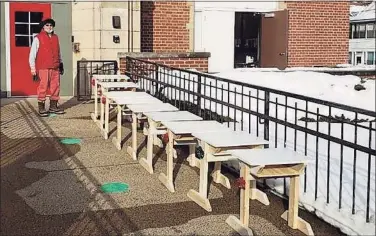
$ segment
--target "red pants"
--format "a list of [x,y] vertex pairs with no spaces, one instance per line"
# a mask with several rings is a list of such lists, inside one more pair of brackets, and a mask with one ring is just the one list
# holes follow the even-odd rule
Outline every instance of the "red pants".
[[51,94],[50,96],[50,100],[56,100],[56,101],[60,99],[59,95],[60,91],[60,74],[58,69],[44,69],[42,70],[38,70],[38,75],[40,80],[39,85],[37,89],[38,99],[40,101],[45,101],[48,89],[49,88]]

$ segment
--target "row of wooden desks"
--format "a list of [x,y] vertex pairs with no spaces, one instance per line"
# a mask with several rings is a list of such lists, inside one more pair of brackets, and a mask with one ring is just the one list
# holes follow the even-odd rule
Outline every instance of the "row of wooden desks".
[[[180,111],[176,107],[161,101],[144,92],[136,92],[137,85],[130,82],[106,82],[100,81],[97,85],[102,87],[101,100],[101,114],[99,126],[105,139],[108,139],[110,107],[117,112],[117,133],[113,140],[116,148],[120,150],[122,137],[121,131],[123,115],[132,116],[132,143],[126,150],[133,159],[137,161],[137,124],[139,119],[147,123],[144,133],[147,137],[147,157],[139,160],[140,164],[151,174],[155,173],[152,166],[153,154],[153,146],[158,139],[158,135],[168,135],[168,142],[166,147],[167,159],[167,171],[159,175],[159,179],[170,192],[175,192],[175,187],[173,181],[174,156],[176,157],[175,145],[189,145],[189,155],[188,159],[190,166],[200,168],[199,190],[190,189],[187,196],[207,211],[213,211],[208,197],[208,163],[214,162],[214,169],[212,173],[213,181],[222,185],[229,189],[231,188],[229,179],[221,173],[221,162],[237,159],[240,163],[241,178],[244,183],[244,187],[241,191],[240,220],[231,215],[226,222],[238,232],[250,235],[252,231],[248,228],[249,214],[249,199],[257,200],[264,204],[269,205],[267,195],[256,188],[256,179],[290,177],[289,209],[281,216],[288,221],[288,225],[309,235],[314,234],[309,224],[298,217],[299,177],[302,173],[307,163],[307,158],[287,149],[263,149],[268,141],[244,132],[235,131],[216,121],[207,121],[187,111]],[[202,147],[204,154],[202,158],[196,157],[195,152],[197,146]],[[110,91],[113,87],[129,88],[133,91]]]

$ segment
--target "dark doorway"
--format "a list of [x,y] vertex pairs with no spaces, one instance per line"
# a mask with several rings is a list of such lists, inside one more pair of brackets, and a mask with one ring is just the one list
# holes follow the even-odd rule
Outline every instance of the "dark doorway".
[[260,54],[260,36],[261,20],[261,16],[259,13],[247,12],[235,12],[235,35],[234,64],[234,68],[243,67],[257,67],[258,65]]

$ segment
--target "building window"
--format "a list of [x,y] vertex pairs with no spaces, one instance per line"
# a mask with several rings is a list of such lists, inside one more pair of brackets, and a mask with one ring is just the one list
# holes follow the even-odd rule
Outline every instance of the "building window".
[[374,65],[375,63],[375,52],[368,52],[367,55],[367,65]]
[[15,12],[15,43],[17,47],[31,47],[31,46],[33,39],[33,35],[40,32],[39,23],[42,20],[43,16],[43,12],[30,12],[19,11]]
[[349,38],[352,39],[354,38],[355,29],[355,25],[354,24],[350,24],[350,30],[349,35],[350,33]]
[[358,25],[359,29],[359,38],[365,38],[366,34],[365,27],[366,29],[365,24],[360,24]]
[[368,23],[366,27],[367,29],[367,38],[375,38],[376,31],[376,27],[375,23],[369,23],[369,25]]
[[349,52],[348,64],[352,64],[352,52]]

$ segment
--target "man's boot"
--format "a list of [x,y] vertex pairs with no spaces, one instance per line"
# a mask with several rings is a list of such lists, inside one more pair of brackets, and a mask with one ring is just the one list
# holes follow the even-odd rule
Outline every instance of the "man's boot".
[[40,116],[43,117],[44,117],[48,116],[48,113],[46,109],[45,108],[45,102],[43,101],[38,101],[38,107],[39,111],[38,111]]
[[64,111],[58,107],[57,102],[57,100],[50,100],[50,105],[49,112],[51,113],[60,114],[64,114]]

